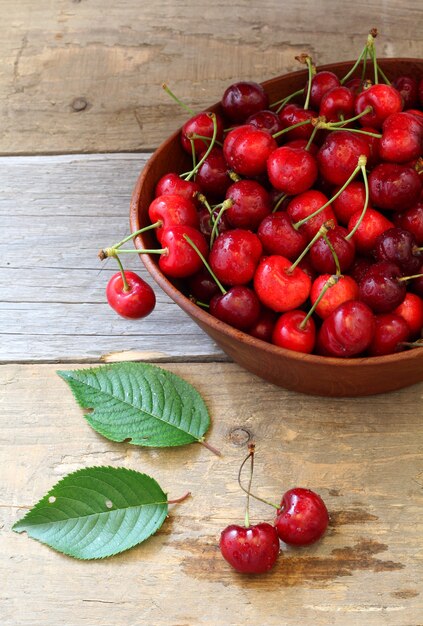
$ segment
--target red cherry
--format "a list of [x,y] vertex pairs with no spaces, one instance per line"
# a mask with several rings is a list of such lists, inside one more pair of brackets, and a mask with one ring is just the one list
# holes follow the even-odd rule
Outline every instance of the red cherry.
[[315,157],[316,156],[319,149],[319,147],[313,142],[309,145],[307,139],[293,139],[295,140],[286,141],[284,144],[285,146],[293,148],[302,148],[304,149],[308,147],[307,151]]
[[238,572],[250,574],[260,574],[269,571],[275,564],[280,551],[279,539],[275,528],[267,523],[261,523],[256,525],[252,525],[247,528],[243,526],[235,525],[230,525],[222,531],[219,544],[222,555],[227,562]]
[[200,186],[204,194],[215,199],[223,197],[232,182],[228,174],[228,167],[222,150],[219,146],[214,146],[205,160],[199,168],[196,175],[196,181]]
[[388,261],[396,264],[402,271],[403,275],[410,275],[418,272],[422,259],[420,252],[417,249],[416,241],[412,233],[407,230],[396,227],[383,232],[377,239],[374,250],[374,256],[377,261]]
[[310,292],[311,280],[307,274],[298,267],[291,271],[290,270],[292,264],[290,260],[278,255],[273,255],[263,258],[258,265],[254,277],[254,288],[260,300],[264,305],[273,310],[279,312],[283,312],[298,308],[306,301]]
[[202,255],[206,257],[209,249],[206,240],[200,231],[192,227],[185,225],[177,225],[163,231],[161,237],[161,244],[166,251],[160,255],[159,264],[161,270],[168,276],[175,278],[184,278],[196,273],[203,267],[203,261],[186,239],[185,234],[190,238],[200,251]]
[[[318,71],[312,78],[310,94],[310,106],[315,109],[318,110],[320,106],[322,98],[324,94],[336,87],[340,86],[340,80],[333,72],[322,70],[324,71]],[[306,94],[308,86],[308,80],[303,92]]]
[[255,230],[258,228],[261,222],[271,211],[271,205],[270,196],[266,189],[256,181],[252,180],[242,180],[235,183],[229,187],[226,193],[226,198],[231,200],[232,204],[225,212],[226,217],[230,225],[235,228],[241,228]]
[[174,194],[167,194],[156,197],[151,203],[147,212],[152,223],[161,222],[162,226],[158,227],[155,234],[160,243],[162,233],[164,229],[180,224],[185,224],[193,227],[198,228],[199,224],[199,219],[196,207],[192,201],[180,195]]
[[[373,209],[368,208],[358,228],[352,237],[358,252],[362,254],[368,254],[373,250],[378,236],[385,231],[394,226],[388,219],[379,212]],[[360,219],[362,211],[360,210],[353,214],[348,223],[348,231],[351,232],[353,230]]]
[[[410,282],[410,287],[412,291],[418,295],[423,298],[423,276],[419,276],[421,277],[416,278]],[[423,274],[423,263],[422,265],[419,269],[418,274]]]
[[[213,138],[214,128],[213,120],[209,113],[205,112],[202,112],[195,115],[185,122],[181,130],[181,141],[183,149],[190,155],[192,154],[192,149],[190,137],[195,134],[210,138]],[[204,151],[204,149],[208,147],[209,143],[207,140],[199,139],[193,139],[194,148],[197,155]],[[223,141],[223,120],[219,115],[215,114],[216,125],[217,127],[216,140]]]
[[248,333],[252,336],[267,342],[271,342],[273,331],[275,324],[277,316],[275,312],[270,310],[271,309],[262,308],[261,312],[258,319],[252,326],[248,328]]
[[360,122],[362,126],[370,126],[374,128],[380,128],[387,117],[393,113],[401,112],[403,105],[401,96],[395,88],[389,85],[383,84],[375,84],[358,94],[355,104],[355,114],[361,114],[367,107],[371,107],[371,110],[360,118]]
[[282,146],[273,151],[268,158],[267,163],[267,170],[270,182],[278,190],[291,195],[296,195],[307,191],[316,181],[318,172],[315,158],[305,149]]
[[209,240],[214,226],[214,221],[219,217],[218,227],[218,234],[226,231],[230,229],[230,226],[227,219],[226,212],[224,212],[219,216],[219,211],[218,209],[214,209],[211,216],[209,209],[204,206],[198,210],[199,221],[200,223],[200,230],[205,237]]
[[334,225],[336,224],[336,218],[330,204],[313,218],[308,217],[328,202],[328,198],[320,191],[312,189],[298,195],[290,201],[287,207],[287,213],[294,224],[304,219],[309,218],[304,224],[299,227],[300,232],[303,232],[309,242],[313,238],[323,224],[329,222]]
[[401,112],[390,115],[384,122],[382,128],[382,137],[379,144],[379,153],[382,160],[397,163],[405,163],[420,156],[422,151],[423,133],[423,124],[413,115],[406,112]]
[[223,294],[217,294],[211,298],[209,309],[210,314],[237,329],[242,330],[247,330],[257,322],[261,311],[259,300],[253,290],[243,285],[239,285],[233,287]]
[[345,130],[332,131],[326,138],[317,155],[317,160],[320,173],[326,181],[334,185],[343,185],[351,175],[357,166],[358,158],[362,155],[369,157],[370,151],[368,143],[359,136],[351,133]]
[[240,81],[230,85],[224,92],[221,102],[224,113],[230,120],[238,123],[243,122],[250,116],[258,112],[268,108],[269,103],[268,96],[261,85],[252,81]]
[[405,296],[403,302],[392,312],[403,318],[407,323],[412,336],[416,336],[420,334],[423,326],[423,299],[417,295],[409,292]]
[[329,521],[329,515],[326,507],[320,496],[311,490],[302,488],[295,488],[288,491],[283,495],[280,508],[275,521],[275,527],[279,538],[287,544],[291,545],[300,546],[312,544],[321,538],[327,529]]
[[[353,181],[348,185],[332,203],[332,207],[336,217],[340,223],[347,225],[352,215],[358,211],[363,211],[365,200],[365,187],[363,182],[357,181]],[[334,188],[334,195],[339,191],[340,187]]]
[[396,224],[412,233],[416,240],[417,246],[423,246],[423,201],[419,201],[412,207],[403,212],[394,214],[394,219]]
[[266,254],[276,254],[287,258],[293,261],[297,258],[307,245],[307,239],[301,231],[294,228],[291,220],[287,213],[280,211],[269,215],[262,220],[257,232]]
[[394,313],[386,313],[375,316],[375,329],[373,338],[369,348],[369,354],[372,356],[380,356],[394,353],[405,349],[401,344],[409,338],[410,330],[405,320],[400,316]]
[[[358,299],[359,292],[358,283],[351,277],[346,275],[338,278],[337,282],[326,291],[315,309],[316,314],[322,319],[329,317],[338,306],[345,302]],[[310,297],[311,303],[314,304],[320,295],[323,288],[332,274],[324,274],[317,277],[314,281],[311,288]]]
[[237,173],[249,177],[254,177],[266,173],[266,163],[269,156],[277,147],[276,141],[267,131],[256,128],[250,125],[244,125],[229,132],[224,141],[223,148],[225,158],[228,165]]
[[172,173],[165,174],[158,182],[155,189],[155,198],[161,195],[174,194],[182,196],[189,200],[196,202],[196,197],[201,191],[199,184],[193,181],[187,181],[183,179],[177,174],[170,172]]
[[307,315],[304,311],[298,310],[293,310],[287,312],[280,316],[275,325],[272,336],[272,343],[280,347],[291,350],[304,353],[311,353],[314,349],[316,333],[315,324],[311,316],[302,329],[301,324]]
[[422,184],[418,173],[413,169],[407,166],[394,163],[381,163],[373,169],[369,176],[369,181],[370,199],[373,204],[381,209],[395,211],[404,210],[412,206],[419,200],[422,189]]
[[406,294],[406,288],[405,281],[398,280],[401,276],[401,272],[397,265],[385,261],[381,261],[370,266],[359,283],[359,297],[361,301],[365,303],[376,313],[384,313],[393,311],[403,301]]
[[241,285],[249,283],[253,277],[257,265],[262,253],[262,246],[259,237],[250,231],[242,229],[234,229],[225,232],[219,235],[214,242],[209,257],[209,263],[214,273],[220,281],[227,285]]
[[[341,273],[347,271],[353,263],[355,256],[355,245],[353,241],[345,238],[348,234],[348,230],[342,226],[336,225],[333,229],[329,230],[326,236],[333,248],[338,259]],[[334,274],[337,269],[333,253],[325,239],[321,236],[310,249],[310,259],[313,266],[318,272]]]
[[219,287],[208,271],[206,267],[202,267],[197,273],[188,278],[188,292],[194,299],[207,304],[215,294],[220,293]]
[[259,129],[267,131],[270,135],[274,135],[283,129],[283,126],[278,114],[270,110],[262,110],[255,113],[249,117],[245,122]]
[[310,121],[317,117],[317,113],[309,109],[306,110],[300,106],[295,104],[288,104],[283,108],[279,114],[280,119],[284,129],[303,122],[309,121],[310,123],[308,123],[288,131],[283,136],[288,141],[298,139],[309,139],[313,131],[313,126]]
[[404,105],[404,109],[412,109],[416,107],[418,103],[418,88],[417,81],[413,77],[409,76],[400,76],[393,80],[391,84],[400,94],[403,100]]
[[353,116],[354,112],[354,105],[355,99],[351,90],[344,86],[338,86],[326,92],[323,96],[320,103],[319,116],[324,116],[327,122],[338,122],[341,118],[347,119]]
[[109,304],[120,316],[131,319],[137,319],[145,317],[151,313],[155,307],[156,301],[154,292],[150,286],[140,277],[136,273],[124,270],[125,278],[128,285],[129,289],[125,291],[123,280],[121,272],[114,274],[109,281],[106,288],[106,295]]
[[358,355],[366,351],[370,344],[373,336],[375,324],[374,316],[370,308],[363,302],[355,300],[349,300],[336,308],[324,321],[318,334],[317,342],[319,354],[336,357],[350,357]]

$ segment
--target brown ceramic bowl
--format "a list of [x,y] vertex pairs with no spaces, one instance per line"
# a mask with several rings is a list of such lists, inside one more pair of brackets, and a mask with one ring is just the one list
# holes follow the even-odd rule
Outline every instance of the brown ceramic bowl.
[[[283,349],[252,337],[218,320],[189,300],[178,287],[177,283],[167,279],[160,270],[157,263],[157,255],[140,255],[150,274],[162,289],[238,364],[262,378],[285,388],[305,393],[327,396],[364,396],[402,388],[423,380],[423,347],[387,356],[344,359],[302,354]],[[189,168],[189,159],[180,147],[179,129],[161,145],[152,156],[138,179],[132,195],[130,210],[131,231],[135,232],[149,223],[148,207],[154,196],[155,185],[162,175],[171,171],[181,172]],[[306,79],[306,71],[297,71],[266,81],[263,85],[272,102],[302,87]],[[419,78],[423,76],[423,60],[413,59],[381,59],[380,64],[386,75],[392,79],[403,74],[410,74]],[[152,232],[147,232],[135,239],[135,245],[139,248],[158,247]],[[318,68],[332,71],[342,78],[354,62],[343,62]],[[210,110],[219,111],[221,105],[215,104]],[[357,76],[362,75],[359,69]]]

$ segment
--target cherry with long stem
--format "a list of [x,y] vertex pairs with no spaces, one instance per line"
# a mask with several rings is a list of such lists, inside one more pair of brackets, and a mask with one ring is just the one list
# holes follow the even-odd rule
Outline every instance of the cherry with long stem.
[[[248,510],[249,502],[249,498],[252,497],[257,500],[276,509],[280,508],[277,505],[262,498],[256,495],[251,492],[251,486],[252,480],[254,459],[255,449],[255,444],[251,443],[249,446],[249,452],[247,456],[242,463],[239,469],[238,476],[238,483],[240,488],[248,495],[246,517]],[[250,458],[251,460],[251,471],[248,489],[247,489],[242,485],[241,478],[242,471],[245,465]]]

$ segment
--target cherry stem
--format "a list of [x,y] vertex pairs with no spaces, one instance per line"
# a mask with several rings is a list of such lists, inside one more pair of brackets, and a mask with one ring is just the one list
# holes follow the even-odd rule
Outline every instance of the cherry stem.
[[221,205],[217,205],[216,208],[220,206],[220,210],[215,219],[214,219],[212,214],[213,221],[213,225],[210,237],[210,246],[212,246],[215,239],[218,234],[218,226],[222,216],[225,211],[233,205],[233,201],[230,199],[226,199]]
[[354,64],[344,77],[340,80],[340,84],[343,85],[349,78],[354,72],[357,68],[364,55],[367,57],[367,43],[362,50],[359,56]]
[[323,234],[323,238],[328,246],[332,254],[334,261],[336,269],[336,275],[339,276],[341,275],[341,272],[339,260],[338,256],[332,244],[326,234]]
[[174,94],[170,89],[166,83],[162,83],[162,87],[167,94],[178,104],[187,111],[192,116],[196,115],[192,109],[191,109]]
[[306,98],[304,106],[304,110],[308,110],[309,106],[310,99],[311,93],[311,87],[313,75],[315,73],[313,70],[313,66],[311,57],[307,56],[305,58],[305,62],[307,66],[308,70],[308,84]]
[[295,97],[299,95],[303,94],[304,90],[305,89],[301,88],[288,96],[271,104],[270,107],[278,106],[276,113],[279,113],[283,107],[287,104]]
[[191,494],[189,491],[185,493],[185,494],[178,498],[170,500],[167,501],[167,504],[177,504],[182,502],[192,495]]
[[197,197],[200,203],[204,205],[207,209],[209,213],[212,217],[213,213],[213,211],[205,195],[201,193],[200,192]]
[[362,86],[364,83],[366,74],[367,64],[368,54],[368,50],[367,45],[365,49],[365,54],[363,60],[363,64],[362,71],[361,80]]
[[272,213],[276,213],[280,206],[283,202],[288,196],[287,192],[286,194],[282,194],[282,195],[276,203],[273,209],[272,208]]
[[306,316],[299,325],[299,330],[304,330],[307,323],[325,294],[328,289],[332,287],[338,282],[342,275],[332,275],[325,283],[320,292],[318,297],[308,312]]
[[319,129],[319,128],[318,124],[316,124],[313,129],[312,133],[309,139],[305,148],[306,151],[310,151],[309,150],[312,144],[316,134]]
[[216,115],[213,113],[207,113],[212,120],[213,124],[213,132],[211,140],[209,145],[206,151],[203,156],[200,160],[186,176],[184,180],[188,181],[195,175],[210,153],[213,147],[216,140],[217,130],[217,126]]
[[335,122],[322,123],[321,126],[322,127],[330,130],[342,128],[345,125],[359,119],[365,115],[372,112],[373,109],[369,104],[362,112],[351,118],[342,120],[343,121]]
[[[194,133],[188,138],[191,140],[200,139],[207,145],[213,139],[210,137],[201,135]],[[220,146],[223,147],[223,144],[220,142],[216,140],[215,143],[215,144]]]
[[[142,249],[140,250],[135,248],[133,249],[119,249],[119,254],[124,253],[148,254],[167,254],[169,250],[166,246],[166,248],[154,249]],[[113,248],[107,248],[103,250],[106,257],[116,257],[118,252]]]
[[317,240],[321,237],[327,233],[330,228],[328,224],[323,224],[319,229],[312,239],[308,244],[303,251],[292,265],[287,269],[287,273],[292,273]]
[[311,118],[306,120],[302,121],[292,125],[272,135],[273,138],[275,139],[284,134],[298,127],[300,127],[311,123],[312,122]]
[[187,234],[184,234],[183,237],[196,252],[209,272],[215,282],[221,291],[224,296],[227,292],[216,276],[213,272],[210,266],[204,256],[193,241],[190,238]]
[[362,222],[367,211],[369,200],[369,190],[368,179],[365,165],[361,165],[360,169],[362,173],[365,189],[365,200],[362,212],[356,224],[352,230],[346,235],[345,239],[349,241],[352,238]]
[[[240,487],[248,496],[253,498],[276,509],[279,509],[279,507],[273,503],[270,502],[252,493],[250,490],[252,478],[252,471],[251,473],[249,486],[248,490],[242,485],[241,480],[241,474],[244,466],[249,459],[254,456],[254,444],[250,444],[249,449],[249,453],[242,463],[239,470],[238,477],[238,483]],[[252,467],[253,469],[253,464]]]
[[246,502],[245,519],[244,524],[247,529],[250,525],[250,495],[251,489],[254,470],[254,447],[250,446],[250,460],[251,458],[250,471],[247,498]]
[[115,258],[118,264],[121,273],[123,284],[123,291],[125,292],[129,292],[130,288],[127,281],[123,266],[120,259],[119,258],[116,254]]
[[403,281],[411,280],[414,279],[423,277],[423,273],[419,273],[421,274],[417,274],[403,277],[399,277],[397,280],[402,282]]
[[117,249],[122,245],[128,241],[132,239],[133,239],[140,234],[149,230],[150,230],[161,227],[164,223],[160,220],[156,221],[156,222],[146,226],[132,233],[123,239],[119,242],[113,245],[112,248]]
[[324,204],[318,209],[306,217],[292,225],[297,230],[310,219],[318,215],[338,197],[353,180],[357,174],[360,170],[362,166],[364,167],[367,161],[366,155],[361,155],[358,159],[358,163],[356,167],[353,172],[341,188]]
[[191,148],[191,151],[192,163],[193,168],[194,170],[197,164],[197,161],[195,149],[195,145],[194,138],[190,137],[189,139]]
[[[198,442],[210,451],[217,456],[221,457],[223,455],[222,454],[219,450],[203,439],[199,439]],[[202,303],[198,303],[196,304],[200,304],[203,306],[209,306]]]

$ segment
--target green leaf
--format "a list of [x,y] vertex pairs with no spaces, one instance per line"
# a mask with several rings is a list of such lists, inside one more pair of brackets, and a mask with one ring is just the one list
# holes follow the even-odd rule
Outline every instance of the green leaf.
[[56,372],[69,384],[77,401],[82,408],[93,410],[85,415],[88,422],[95,430],[112,441],[120,442],[128,438],[132,444],[155,447],[178,446],[198,441],[202,439],[210,424],[208,411],[200,395],[194,387],[176,375],[159,367],[144,363],[125,362],[107,365],[96,368]]
[[33,538],[53,548],[58,551],[79,559],[95,559],[107,557],[124,551],[142,542],[156,532],[161,526],[167,515],[168,509],[167,497],[155,480],[148,475],[124,468],[100,467],[91,467],[73,472],[62,479],[20,520],[13,525],[13,530],[19,533],[25,531]]

